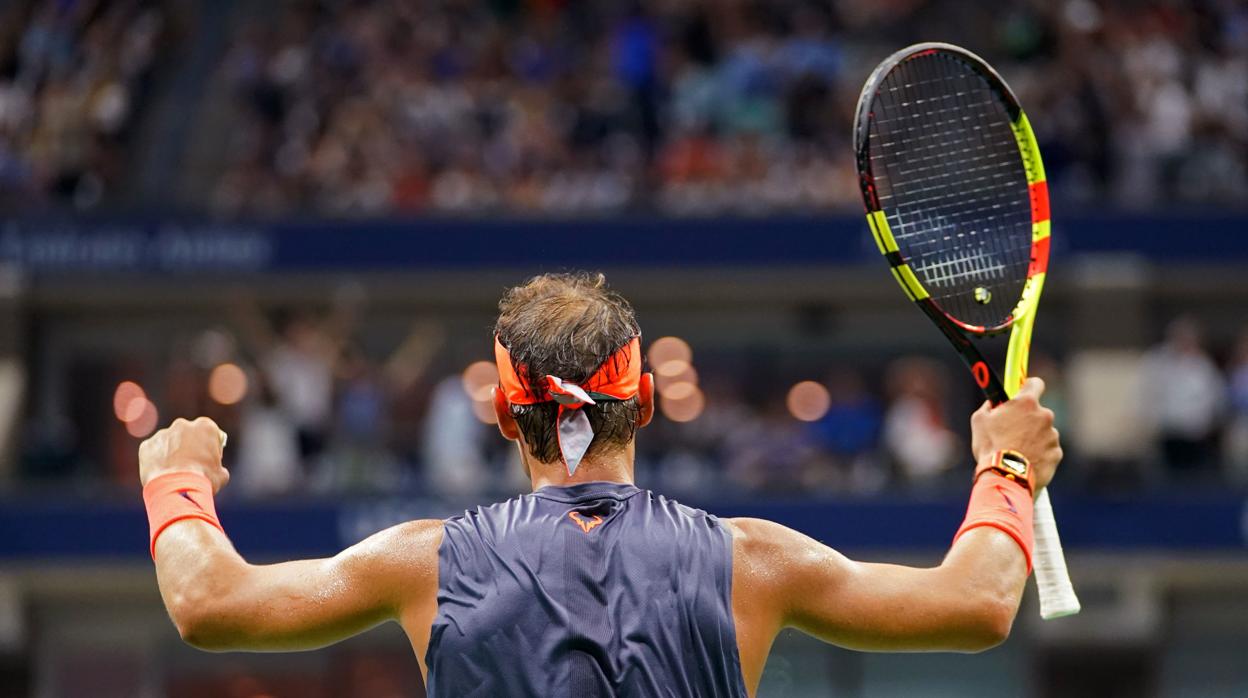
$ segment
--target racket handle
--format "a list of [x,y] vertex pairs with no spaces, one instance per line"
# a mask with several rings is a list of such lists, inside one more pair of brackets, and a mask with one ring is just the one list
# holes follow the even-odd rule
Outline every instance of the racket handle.
[[1039,595],[1041,617],[1047,620],[1080,613],[1081,606],[1071,583],[1047,489],[1040,489],[1034,504],[1034,532],[1035,536],[1034,567]]

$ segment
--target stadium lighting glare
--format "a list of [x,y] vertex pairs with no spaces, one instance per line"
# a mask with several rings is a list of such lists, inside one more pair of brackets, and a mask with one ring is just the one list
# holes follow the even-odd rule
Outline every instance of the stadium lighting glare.
[[660,397],[660,408],[666,418],[672,421],[680,423],[689,422],[698,418],[704,410],[705,404],[705,398],[701,390],[692,384],[683,384],[689,386],[690,390],[687,396],[681,399],[675,399],[665,396]]
[[147,397],[136,397],[128,403],[121,416],[121,422],[129,424],[141,418],[149,403]]
[[680,401],[688,398],[699,390],[697,385],[692,382],[680,382],[669,385],[663,392],[661,396],[674,401]]
[[136,418],[126,422],[126,429],[129,434],[136,438],[144,438],[150,435],[156,428],[159,416],[156,406],[149,400],[142,398],[142,410]]
[[477,361],[467,366],[462,375],[463,388],[468,396],[476,403],[488,403],[491,395],[490,389],[498,384],[499,380],[497,368],[493,362],[485,361]]
[[491,425],[497,424],[497,417],[494,411],[492,400],[486,399],[484,400],[474,400],[472,404],[473,413],[476,418],[483,423]]
[[647,356],[650,364],[659,375],[671,375],[678,374],[683,370],[681,364],[688,366],[692,361],[692,352],[688,343],[678,337],[666,336],[655,340],[650,346]]
[[662,395],[667,395],[672,389],[681,390],[675,386],[684,384],[688,384],[696,387],[700,383],[696,369],[690,365],[686,365],[685,370],[678,374],[674,375],[666,375],[658,374],[655,378],[657,391]]
[[674,377],[680,375],[690,368],[691,364],[687,361],[682,359],[671,359],[659,365],[655,368],[655,373],[660,376]]
[[786,403],[789,411],[796,419],[807,422],[817,421],[825,415],[830,407],[831,400],[827,388],[815,381],[803,381],[792,386],[787,396]]
[[246,395],[248,388],[248,380],[245,372],[238,365],[231,363],[224,363],[215,367],[210,374],[208,385],[209,396],[216,402],[223,405],[233,405],[241,401]]
[[124,381],[119,383],[115,391],[113,400],[114,412],[117,419],[124,423],[133,421],[141,415],[146,399],[146,395],[142,387],[132,381]]

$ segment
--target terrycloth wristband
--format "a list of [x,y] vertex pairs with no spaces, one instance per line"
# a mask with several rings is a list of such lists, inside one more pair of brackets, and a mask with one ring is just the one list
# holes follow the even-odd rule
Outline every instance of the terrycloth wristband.
[[965,520],[955,536],[954,543],[967,531],[982,526],[991,526],[1008,534],[1018,543],[1026,558],[1028,575],[1031,573],[1034,544],[1033,517],[1033,498],[1025,486],[993,470],[988,470],[979,475],[974,484]]
[[154,561],[156,540],[172,523],[187,519],[200,519],[223,531],[215,510],[211,482],[202,474],[190,472],[173,472],[156,477],[148,482],[143,491],[150,529],[150,550]]

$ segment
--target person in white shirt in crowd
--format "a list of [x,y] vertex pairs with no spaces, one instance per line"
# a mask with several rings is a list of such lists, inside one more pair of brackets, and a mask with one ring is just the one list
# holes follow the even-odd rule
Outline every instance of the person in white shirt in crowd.
[[301,469],[297,427],[279,404],[263,373],[255,370],[249,372],[258,388],[248,395],[241,408],[239,435],[237,440],[238,462],[234,477],[241,493],[250,498],[259,498],[288,494],[301,486]]
[[1217,464],[1216,439],[1225,415],[1226,401],[1226,385],[1222,374],[1203,345],[1200,327],[1193,318],[1179,317],[1168,326],[1163,342],[1149,351],[1141,363],[1142,409],[1145,423],[1151,426],[1165,464],[1172,471],[1192,471],[1211,468]]
[[320,315],[305,309],[296,310],[275,323],[270,323],[253,300],[245,300],[237,305],[236,318],[279,407],[296,427],[300,460],[305,468],[312,466],[325,449],[332,423],[336,369],[352,330],[363,292],[356,287],[344,286],[336,291],[330,312]]
[[962,444],[957,436],[948,425],[944,405],[946,396],[940,370],[932,361],[918,358],[906,358],[895,362],[888,370],[888,391],[893,398],[884,416],[883,443],[885,450],[896,466],[903,481],[912,484],[930,483],[948,472],[958,458]]

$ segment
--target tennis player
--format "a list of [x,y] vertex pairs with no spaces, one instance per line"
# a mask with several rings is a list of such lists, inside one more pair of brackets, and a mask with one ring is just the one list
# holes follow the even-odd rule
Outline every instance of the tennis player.
[[825,641],[860,650],[976,652],[1007,638],[1032,563],[1032,495],[1049,482],[1062,455],[1052,413],[1038,404],[1044,385],[1032,378],[1012,402],[976,411],[971,420],[976,465],[967,516],[943,562],[933,569],[857,562],[796,531],[762,519],[720,519],[634,485],[634,436],[654,415],[653,378],[642,370],[638,325],[628,301],[606,287],[602,275],[543,275],[507,292],[500,303],[495,349],[501,381],[493,401],[502,435],[517,443],[534,492],[443,520],[412,521],[381,532],[331,558],[253,566],[236,553],[215,514],[212,496],[226,484],[221,434],[211,419],[178,420],[140,446],[140,474],[151,525],[151,548],[165,604],[184,641],[205,650],[300,650],[326,646],[388,620],[398,620],[409,637],[432,696],[746,696],[755,693],[773,640],[782,628],[795,627]]

